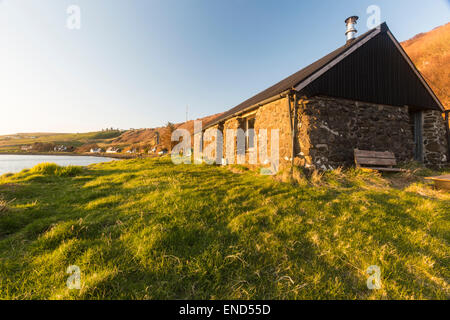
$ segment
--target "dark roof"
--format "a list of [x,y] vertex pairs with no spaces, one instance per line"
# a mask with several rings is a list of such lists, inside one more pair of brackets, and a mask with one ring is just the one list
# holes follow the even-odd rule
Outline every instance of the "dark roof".
[[205,128],[214,125],[235,114],[262,101],[270,98],[287,90],[292,89],[299,83],[317,71],[337,57],[344,53],[353,46],[377,29],[372,29],[358,37],[353,41],[339,48],[313,63],[293,74],[274,85],[259,93],[247,100],[227,111],[212,122],[206,124]]
[[[264,101],[277,95],[294,88],[302,82],[315,74],[319,75],[320,70],[338,57],[345,55],[346,52],[365,39],[375,36],[377,32],[386,33],[389,29],[385,22],[378,28],[372,29],[358,37],[351,42],[346,44],[313,63],[263,91],[222,114],[221,116],[206,124],[205,129],[223,121],[238,113],[243,111]],[[433,99],[437,99],[435,95]]]
[[315,80],[303,82],[295,89],[300,90],[302,96],[312,97],[318,95],[391,106],[407,106],[412,110],[440,110],[439,102],[431,90],[392,34],[388,31],[377,33],[356,50],[341,60],[330,68],[327,67],[320,71],[322,73]]

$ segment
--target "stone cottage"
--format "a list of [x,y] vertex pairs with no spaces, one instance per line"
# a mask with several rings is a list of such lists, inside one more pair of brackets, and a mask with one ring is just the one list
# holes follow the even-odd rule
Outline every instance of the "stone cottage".
[[[271,129],[279,129],[279,157],[281,161],[312,168],[328,169],[354,164],[354,149],[393,152],[399,162],[414,160],[433,166],[443,166],[448,160],[448,128],[442,116],[444,107],[393,35],[385,23],[355,38],[357,16],[346,19],[347,29],[347,40],[346,44],[310,65],[236,106],[205,126],[204,130],[219,129],[223,134],[223,151],[219,153],[225,155],[227,147],[237,151],[235,140],[227,142],[227,129],[243,129],[246,134],[251,131],[257,136],[260,129],[267,129],[269,150]],[[259,141],[256,137],[252,140],[247,138],[245,147],[247,152]]]

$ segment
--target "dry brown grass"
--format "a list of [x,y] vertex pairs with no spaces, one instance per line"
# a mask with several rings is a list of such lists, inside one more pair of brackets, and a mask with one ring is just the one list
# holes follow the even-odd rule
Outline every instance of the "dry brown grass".
[[309,184],[314,185],[320,185],[323,177],[324,173],[316,170],[309,174],[306,174],[302,167],[295,166],[291,168],[290,167],[279,171],[273,178],[276,181],[286,183],[303,187]]
[[13,202],[15,199],[9,201],[5,200],[0,194],[0,213],[1,213],[9,211],[9,204]]
[[307,177],[306,176],[302,169],[298,167],[294,167],[292,171],[292,178],[295,184],[299,185],[300,186],[306,186],[308,183]]
[[[131,146],[139,150],[144,149],[144,147],[149,146],[153,147],[157,135],[159,135],[160,142],[156,149],[160,150],[164,149],[170,150],[171,142],[171,131],[166,127],[157,127],[159,128],[140,129],[127,131],[112,141],[111,145]],[[174,124],[174,129],[183,129],[188,130],[193,136],[194,126],[194,120],[190,120],[190,121],[182,123]],[[202,121],[202,125],[205,126],[205,124],[213,120],[222,114],[217,114],[198,119],[198,120]],[[190,142],[193,144],[193,137]]]
[[7,210],[7,206],[6,201],[0,198],[0,212],[3,212]]
[[313,186],[317,186],[321,185],[323,179],[322,179],[324,175],[324,172],[316,170],[314,170],[311,175],[310,177],[310,181]]
[[249,171],[249,168],[245,166],[241,165],[231,165],[226,167],[232,172],[236,174],[241,174],[247,171]]
[[421,73],[424,75],[427,81],[446,108],[450,109],[450,95],[449,97],[450,87],[450,23],[434,29],[429,32],[416,35],[415,37],[402,43],[403,47]]

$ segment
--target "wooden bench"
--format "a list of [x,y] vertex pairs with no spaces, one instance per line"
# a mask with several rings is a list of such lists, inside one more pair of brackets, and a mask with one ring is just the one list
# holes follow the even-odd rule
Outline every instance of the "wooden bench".
[[398,165],[396,161],[395,156],[392,152],[386,151],[382,152],[362,150],[355,149],[354,154],[356,167],[366,168],[379,171],[397,172],[406,171],[403,169],[397,168],[393,168],[393,166]]
[[424,179],[434,181],[436,187],[440,189],[445,189],[450,190],[450,175],[442,175],[444,176],[431,177],[427,177]]

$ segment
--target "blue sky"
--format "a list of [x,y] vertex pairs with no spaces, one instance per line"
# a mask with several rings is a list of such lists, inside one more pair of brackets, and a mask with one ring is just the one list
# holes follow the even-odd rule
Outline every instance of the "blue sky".
[[[450,21],[450,5],[448,0],[400,0],[390,1],[360,0],[326,1],[202,0],[0,0],[0,134],[23,132],[82,132],[98,130],[105,127],[132,128],[155,127],[168,122],[184,122],[186,105],[189,105],[189,118],[193,119],[226,110],[309,64],[345,43],[345,18],[351,15],[361,16],[357,28],[360,34],[366,31],[367,7],[374,4],[381,8],[381,21],[386,21],[398,40],[402,41]],[[74,4],[81,8],[81,30],[66,29],[67,7]]]

